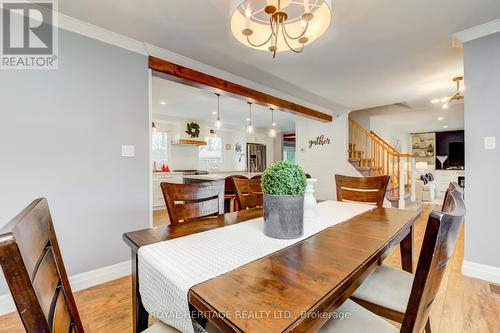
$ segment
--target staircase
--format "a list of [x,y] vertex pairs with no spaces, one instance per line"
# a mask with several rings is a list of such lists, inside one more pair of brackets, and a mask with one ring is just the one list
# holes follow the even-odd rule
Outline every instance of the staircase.
[[366,130],[365,128],[351,118],[349,118],[349,161],[361,175],[368,176],[389,175],[391,179],[389,183],[386,196],[393,206],[402,208],[409,203],[413,186],[415,163],[414,155],[400,153],[391,145],[374,132]]

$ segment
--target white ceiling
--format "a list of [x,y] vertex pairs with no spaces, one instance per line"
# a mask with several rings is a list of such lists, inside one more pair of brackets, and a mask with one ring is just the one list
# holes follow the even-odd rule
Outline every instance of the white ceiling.
[[[435,132],[454,130],[464,130],[464,104],[460,102],[452,102],[448,109],[442,109],[440,105],[418,110],[413,109],[398,105],[392,105],[356,111],[352,112],[360,115],[374,117],[390,126],[395,127],[405,132],[410,133]],[[439,121],[438,118],[444,118]]]
[[455,90],[450,78],[462,73],[462,50],[451,47],[451,34],[500,17],[500,0],[424,0],[412,1],[390,0],[335,0],[333,6],[333,23],[324,36],[307,47],[304,53],[298,55],[290,52],[280,53],[275,61],[267,52],[253,50],[240,44],[232,37],[229,27],[229,0],[153,0],[131,1],[101,0],[61,0],[59,8],[64,13],[129,37],[167,49],[266,85],[333,110],[340,104],[349,109],[358,109],[407,101],[413,108],[426,108],[433,97],[450,95]]
[[[152,100],[153,114],[157,114],[170,116],[192,120],[198,120],[213,123],[217,117],[212,113],[217,111],[217,97],[212,93],[205,90],[170,81],[157,77],[153,77],[153,85]],[[248,116],[249,108],[247,103],[241,100],[226,96],[220,96],[220,115],[224,127],[236,129],[243,129],[247,123],[246,119]],[[266,129],[271,127],[271,113],[268,108],[258,105],[252,105],[252,122],[254,127]],[[283,132],[294,131],[296,115],[280,111],[274,111],[274,118],[278,129]],[[161,103],[166,101],[166,105]]]

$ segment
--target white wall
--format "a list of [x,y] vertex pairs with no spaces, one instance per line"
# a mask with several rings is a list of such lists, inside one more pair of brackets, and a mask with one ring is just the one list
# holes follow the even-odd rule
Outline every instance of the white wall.
[[[389,123],[384,119],[388,115],[392,112],[400,112],[400,107],[392,105],[385,106],[350,112],[350,117],[366,129],[371,130],[395,147],[400,144],[400,153],[411,153],[411,133],[408,132]],[[384,117],[377,117],[381,115],[386,116]]]
[[[500,179],[499,175],[500,165],[500,114],[499,101],[500,83],[498,79],[500,75],[500,32],[492,35],[468,42],[464,44],[464,59],[466,84],[465,113],[466,188],[465,195],[467,210],[465,225],[465,261],[486,266],[481,268],[485,273],[496,271],[496,282],[500,284],[500,244],[499,240],[500,228],[498,213]],[[497,143],[497,150],[484,150],[484,137],[495,136]],[[487,275],[481,277],[487,279]]]
[[[148,228],[149,223],[149,153],[148,86],[147,57],[73,33],[61,30],[59,34],[59,70],[2,70],[0,76],[0,228],[35,198],[46,197],[49,203],[62,252],[69,275],[80,273],[130,260],[130,251],[121,238],[126,231]],[[125,158],[121,156],[121,144],[135,145],[135,158]],[[1,273],[0,294],[7,292]]]
[[388,125],[386,121],[373,116],[370,120],[370,129],[389,143],[403,154],[407,153],[411,153],[411,134],[400,129],[394,126]]
[[[296,122],[297,151],[297,161],[304,171],[310,174],[313,178],[317,178],[316,189],[316,198],[325,200],[328,199],[336,200],[335,179],[334,181],[335,174],[340,174],[354,176],[360,175],[348,161],[348,116],[345,114],[338,117],[331,123],[323,123],[305,118],[301,119]],[[331,140],[331,144],[309,148],[309,140],[314,139],[320,135],[324,135]]]
[[[212,171],[241,171],[245,169],[246,165],[246,158],[244,157],[239,161],[240,154],[235,152],[235,144],[240,143],[242,148],[242,153],[246,153],[246,142],[266,144],[266,157],[268,166],[274,162],[274,148],[273,139],[268,136],[267,130],[257,128],[253,134],[247,134],[244,129],[225,128],[217,131],[217,135],[222,138],[223,150],[223,159],[222,163],[210,163],[199,160],[198,147],[193,146],[169,145],[169,166],[171,170],[178,169],[194,169]],[[200,139],[211,135],[210,130],[213,124],[198,120],[178,118],[161,114],[154,114],[153,119],[157,125],[159,131],[167,131],[169,134],[169,141],[182,138],[187,139],[191,138],[185,132],[187,123],[193,121],[200,125]],[[225,149],[226,144],[231,144],[230,150]]]

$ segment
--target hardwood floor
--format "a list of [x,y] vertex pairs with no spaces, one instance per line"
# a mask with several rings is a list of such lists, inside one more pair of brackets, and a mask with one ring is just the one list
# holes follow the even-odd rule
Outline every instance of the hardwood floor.
[[[434,333],[493,333],[500,332],[500,295],[491,291],[489,283],[483,281],[462,276],[460,272],[463,258],[463,229],[455,252],[438,295],[433,305],[431,316],[431,324]],[[75,293],[76,302],[87,333],[97,333],[132,332],[131,307],[131,285],[130,276]],[[10,333],[25,332],[16,312],[0,318],[0,333]],[[424,211],[416,224],[415,232],[416,258],[419,253],[426,222],[431,206],[425,204]],[[165,211],[159,211],[154,213],[155,225],[168,223],[168,217]],[[385,262],[400,267],[399,249],[396,249],[390,257]]]
[[153,225],[156,226],[168,224],[170,223],[170,221],[167,210],[165,209],[161,209],[163,210],[159,210],[153,211]]

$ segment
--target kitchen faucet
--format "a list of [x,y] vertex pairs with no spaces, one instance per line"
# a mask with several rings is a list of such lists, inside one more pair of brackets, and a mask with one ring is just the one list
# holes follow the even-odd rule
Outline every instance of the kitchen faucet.
[[[238,163],[241,163],[242,157],[245,156],[246,158],[246,154],[243,153],[242,155],[241,153],[238,161]],[[247,163],[245,163],[245,173],[248,173]]]

